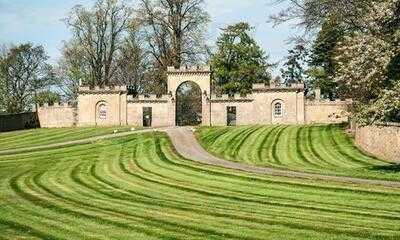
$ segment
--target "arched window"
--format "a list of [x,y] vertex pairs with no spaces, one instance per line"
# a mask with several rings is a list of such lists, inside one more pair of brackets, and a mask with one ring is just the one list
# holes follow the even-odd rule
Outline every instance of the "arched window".
[[277,117],[281,117],[283,116],[283,112],[282,103],[278,102],[274,104],[274,116]]
[[99,105],[98,110],[98,115],[100,120],[106,120],[107,118],[107,108],[106,104],[103,103]]

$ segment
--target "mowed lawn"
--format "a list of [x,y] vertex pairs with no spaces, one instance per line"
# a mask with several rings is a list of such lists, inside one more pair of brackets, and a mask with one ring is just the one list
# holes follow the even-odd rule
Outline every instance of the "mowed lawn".
[[272,125],[268,126],[253,126],[204,128],[200,128],[197,133],[197,137],[203,146],[211,153],[224,159],[261,166],[327,174],[342,175],[366,178],[373,178],[400,181],[400,165],[390,163],[366,154],[356,147],[352,138],[346,134],[343,125],[284,126],[282,125]]
[[0,151],[5,150],[29,147],[39,146],[82,139],[110,134],[117,130],[122,132],[131,130],[129,127],[124,127],[118,126],[116,127],[103,127],[76,128],[42,129],[36,129],[20,131],[8,132],[0,133]]
[[324,239],[400,239],[400,189],[331,183],[316,181],[291,179],[244,173],[198,164],[183,159],[175,153],[166,135],[159,133],[149,133],[98,142],[90,144],[4,156],[0,156],[0,239],[179,239],[249,239]]

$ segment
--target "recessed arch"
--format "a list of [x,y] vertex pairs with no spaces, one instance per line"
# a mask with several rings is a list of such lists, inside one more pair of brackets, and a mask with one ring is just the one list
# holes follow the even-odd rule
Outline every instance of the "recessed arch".
[[95,110],[96,116],[95,114],[95,119],[96,125],[102,125],[106,123],[110,117],[109,114],[109,105],[106,101],[102,100],[96,104]]
[[177,87],[175,95],[176,97],[176,118],[175,116],[177,126],[196,126],[202,124],[202,91],[200,86],[196,82],[190,81],[184,81]]
[[272,101],[271,106],[271,115],[272,123],[282,123],[285,115],[285,102],[281,99],[276,99]]

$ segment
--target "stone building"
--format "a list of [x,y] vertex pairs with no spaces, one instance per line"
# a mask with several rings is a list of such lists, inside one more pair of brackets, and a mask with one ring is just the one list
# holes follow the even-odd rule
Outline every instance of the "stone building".
[[233,96],[224,95],[220,96],[211,93],[211,72],[210,67],[197,67],[176,69],[171,66],[168,70],[168,94],[162,96],[150,95],[146,96],[142,95],[135,97],[128,95],[127,86],[97,88],[92,89],[82,86],[79,90],[78,105],[76,109],[65,105],[46,106],[39,109],[39,117],[42,127],[95,126],[114,126],[125,125],[153,127],[176,126],[176,110],[177,100],[176,95],[178,88],[188,81],[197,85],[201,91],[202,125],[209,126],[264,124],[300,124],[323,123],[335,123],[347,121],[347,101],[325,101],[320,99],[320,94],[317,89],[315,99],[309,100],[305,97],[303,84],[295,84],[291,86],[281,86],[258,84],[253,85],[251,94],[244,96],[237,95]]

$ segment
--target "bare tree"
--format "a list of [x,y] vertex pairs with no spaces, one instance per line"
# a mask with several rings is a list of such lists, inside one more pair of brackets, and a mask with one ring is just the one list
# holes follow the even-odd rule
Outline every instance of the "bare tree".
[[[7,94],[6,83],[4,77],[0,71],[0,113],[6,111],[7,99]],[[6,58],[9,51],[9,46],[5,45],[6,44],[1,44],[0,47],[0,66],[4,63],[5,59]]]
[[197,62],[206,54],[206,50],[204,38],[209,17],[208,13],[204,9],[204,0],[140,0],[139,18],[140,18],[144,27],[144,33],[146,37],[150,53],[154,59],[154,68],[158,69],[157,73],[161,78],[164,76],[167,66],[172,66],[179,67],[183,64],[189,64]]
[[57,85],[58,89],[62,96],[63,100],[73,102],[75,101],[78,95],[79,86],[82,82],[82,84],[90,84],[89,80],[90,78],[90,66],[86,64],[85,51],[83,47],[77,42],[73,40],[69,42],[65,42],[62,51],[63,54],[61,59],[59,60],[55,71],[57,78]]
[[148,74],[151,63],[145,48],[146,48],[143,37],[140,31],[140,26],[137,24],[132,24],[128,33],[122,44],[120,53],[117,57],[116,62],[116,73],[114,77],[113,82],[124,85],[128,86],[131,94],[135,95],[140,94],[146,92],[151,84]]
[[73,32],[74,40],[82,49],[85,63],[89,71],[89,85],[108,85],[115,72],[115,60],[117,52],[121,49],[121,43],[132,19],[133,12],[132,8],[128,6],[124,0],[98,0],[92,9],[87,9],[80,5],[74,7],[70,15],[66,20],[67,24]]
[[277,0],[273,2],[278,4],[283,3],[288,3],[289,6],[276,15],[270,16],[271,20],[276,24],[296,20],[299,26],[304,27],[307,31],[319,28],[328,18],[333,16],[349,28],[352,29],[363,30],[366,26],[360,21],[371,6],[377,0]]

